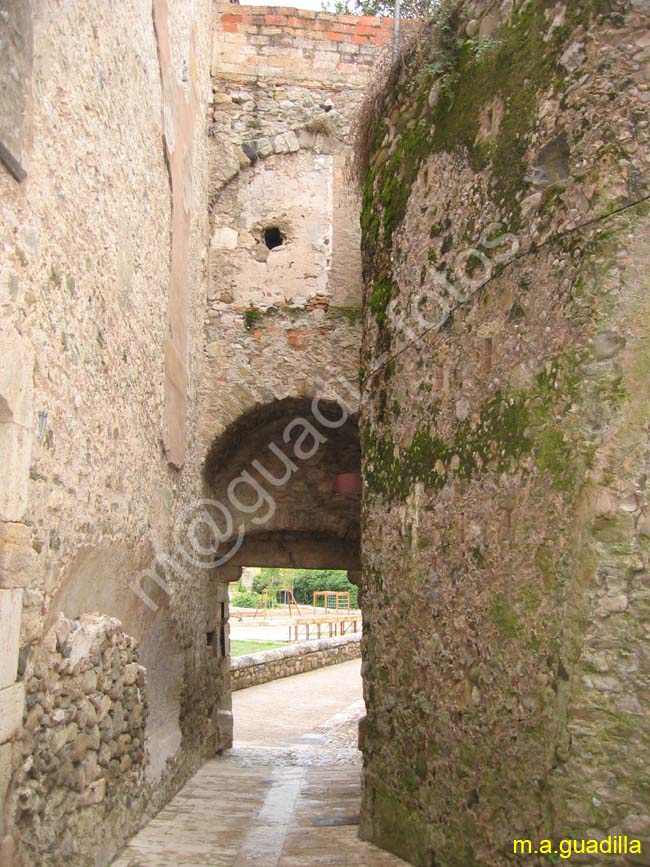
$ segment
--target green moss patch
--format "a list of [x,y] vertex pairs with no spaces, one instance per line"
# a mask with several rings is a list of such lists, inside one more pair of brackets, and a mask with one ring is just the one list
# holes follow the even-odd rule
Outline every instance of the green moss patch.
[[[396,147],[382,162],[367,172],[363,202],[362,226],[365,244],[372,248],[383,232],[384,243],[390,244],[393,233],[403,219],[413,183],[424,160],[433,153],[465,148],[476,171],[490,165],[493,195],[507,217],[511,230],[516,229],[520,221],[519,204],[527,185],[529,139],[535,120],[539,94],[553,85],[560,93],[564,88],[565,71],[559,60],[578,26],[588,27],[591,19],[610,10],[611,0],[596,0],[590,3],[568,0],[564,22],[549,34],[551,17],[546,16],[555,6],[555,0],[530,0],[489,40],[464,39],[458,34],[459,20],[453,3],[446,3],[433,26],[429,60],[411,58],[413,80],[409,91],[387,96],[385,115],[393,104],[410,103],[415,112],[401,112],[407,118],[398,126]],[[503,111],[495,136],[480,136],[482,114],[498,101]],[[385,121],[375,129],[374,152],[378,153],[388,126]],[[437,88],[437,99],[428,100],[432,88]],[[438,233],[440,227],[432,226],[432,238]]]
[[405,804],[402,795],[394,794],[384,787],[377,787],[370,790],[369,795],[373,805],[371,827],[364,830],[364,836],[373,841],[376,845],[393,853],[419,867],[431,867],[435,862],[435,857],[429,843],[430,831],[427,822]]
[[488,399],[479,408],[478,419],[471,417],[457,425],[447,439],[422,427],[415,433],[409,446],[401,450],[396,448],[389,434],[378,433],[367,426],[363,432],[364,474],[369,492],[390,499],[405,499],[416,480],[435,491],[442,488],[450,475],[471,480],[487,469],[499,472],[507,471],[518,465],[523,457],[530,456],[559,492],[573,493],[590,458],[589,445],[563,431],[562,418],[575,399],[579,378],[579,360],[571,354],[557,359],[538,375],[532,388],[516,392],[501,391]]
[[520,631],[520,626],[517,614],[503,593],[497,593],[493,597],[490,603],[489,612],[491,620],[494,624],[505,637],[512,639],[517,637]]
[[262,313],[258,308],[252,306],[244,312],[244,325],[245,329],[249,331],[253,329],[256,324],[261,319]]
[[386,312],[388,305],[393,297],[394,285],[390,277],[384,275],[376,277],[373,283],[369,298],[369,306],[377,321],[380,325],[384,323],[386,318]]

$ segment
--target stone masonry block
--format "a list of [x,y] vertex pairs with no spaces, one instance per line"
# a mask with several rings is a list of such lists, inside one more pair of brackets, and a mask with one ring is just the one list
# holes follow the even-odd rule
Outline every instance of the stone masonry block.
[[33,407],[33,375],[34,355],[30,344],[11,327],[0,331],[0,452],[3,456],[3,484],[0,488],[0,518],[9,521],[20,521],[27,503],[27,489],[31,449],[31,434]]
[[233,716],[231,711],[227,710],[218,710],[216,714],[217,740],[216,747],[218,751],[231,748],[233,741]]
[[13,836],[7,834],[0,842],[0,867],[15,867],[15,842]]
[[216,585],[215,589],[217,601],[227,603],[229,600],[228,588],[228,584],[220,582],[219,581]]
[[20,682],[4,689],[0,690],[0,744],[7,742],[17,733],[21,726],[25,699],[24,683]]
[[0,588],[25,587],[28,581],[28,567],[30,552],[30,532],[28,527],[22,523],[8,522],[0,522]]
[[18,658],[22,605],[23,589],[5,589],[0,591],[0,690],[14,683],[17,675]]
[[12,423],[30,429],[32,421],[33,386],[33,372],[34,356],[30,345],[12,328],[0,331],[0,423]]
[[[3,483],[0,487],[0,520],[9,521],[19,521],[23,518],[27,505],[29,470],[31,458],[31,431],[10,421],[0,423],[0,453],[3,457]],[[0,394],[0,405],[3,398]]]

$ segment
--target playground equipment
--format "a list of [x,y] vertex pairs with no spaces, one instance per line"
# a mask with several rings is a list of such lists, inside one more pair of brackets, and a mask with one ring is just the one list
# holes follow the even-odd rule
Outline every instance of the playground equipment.
[[[349,591],[333,591],[326,590],[322,591],[313,591],[313,613],[317,615],[317,607],[320,611],[322,606],[317,606],[316,599],[324,598],[324,603],[323,607],[329,610],[333,610],[338,614],[340,610],[344,610],[349,614],[351,610],[351,595]],[[340,605],[342,599],[345,604]]]
[[298,641],[304,637],[307,641],[311,637],[322,638],[326,632],[328,637],[342,636],[360,631],[362,627],[362,615],[358,612],[345,615],[320,616],[313,618],[299,618],[289,625],[289,641]]
[[263,608],[263,617],[266,618],[267,614],[269,599],[269,595],[268,588],[265,588],[262,592],[261,597],[256,608],[255,613],[252,617],[256,618],[260,608]]
[[280,588],[277,592],[282,595],[283,599],[282,604],[287,605],[289,610],[289,615],[292,616],[292,612],[295,607],[296,615],[300,616],[301,612],[294,595],[293,588]]
[[[301,611],[295,598],[292,588],[279,588],[272,590],[276,594],[281,595],[281,604],[288,606],[289,616],[293,616],[294,609],[297,616],[300,616]],[[269,588],[265,588],[262,592],[261,597],[256,608],[253,618],[256,618],[259,611],[263,609],[263,617],[266,618],[269,605]]]

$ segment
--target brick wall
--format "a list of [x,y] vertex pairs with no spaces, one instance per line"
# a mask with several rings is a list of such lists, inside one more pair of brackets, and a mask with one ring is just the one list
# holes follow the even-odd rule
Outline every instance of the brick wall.
[[257,6],[238,6],[220,2],[217,6],[218,18],[214,41],[213,72],[243,82],[258,78],[275,76],[287,81],[312,79],[316,83],[336,84],[348,88],[357,88],[363,84],[363,70],[370,71],[376,60],[378,46],[385,46],[391,40],[393,19],[329,14],[283,7]]

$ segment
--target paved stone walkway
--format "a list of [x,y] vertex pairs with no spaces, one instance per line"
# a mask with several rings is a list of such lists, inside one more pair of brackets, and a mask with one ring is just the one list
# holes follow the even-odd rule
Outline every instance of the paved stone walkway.
[[360,790],[360,758],[356,748],[356,725],[363,712],[359,659],[247,689],[234,694],[235,746],[225,757],[209,760],[168,805],[130,843],[112,867],[286,867],[404,867],[405,862],[357,839]]

